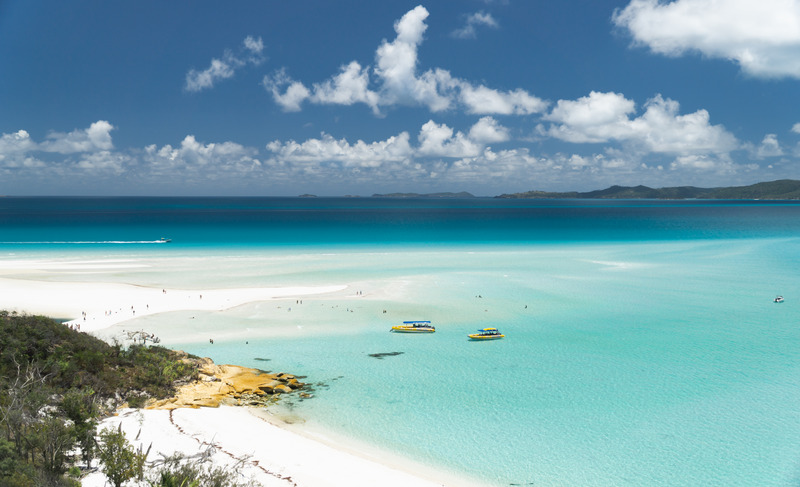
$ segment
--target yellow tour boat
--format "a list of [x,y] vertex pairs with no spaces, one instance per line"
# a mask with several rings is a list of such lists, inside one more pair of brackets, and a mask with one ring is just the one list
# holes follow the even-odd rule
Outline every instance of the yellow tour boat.
[[391,329],[392,332],[407,333],[431,333],[435,332],[435,328],[430,321],[404,321],[403,324],[393,326]]
[[498,328],[485,328],[478,330],[478,333],[470,334],[468,335],[470,339],[475,340],[491,340],[504,338],[505,335],[499,332]]

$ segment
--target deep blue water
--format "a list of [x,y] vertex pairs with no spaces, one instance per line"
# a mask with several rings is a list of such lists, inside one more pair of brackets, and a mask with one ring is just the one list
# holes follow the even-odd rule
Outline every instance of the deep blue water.
[[0,198],[0,246],[29,244],[70,245],[110,242],[148,242],[163,237],[171,238],[174,246],[276,246],[446,244],[521,244],[543,242],[666,241],[672,240],[777,237],[794,237],[800,226],[800,204],[793,202],[739,201],[570,200],[442,199],[335,198]]

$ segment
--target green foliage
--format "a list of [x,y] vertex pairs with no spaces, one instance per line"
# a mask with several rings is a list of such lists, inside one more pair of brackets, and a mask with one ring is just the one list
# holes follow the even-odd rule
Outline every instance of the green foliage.
[[129,376],[130,381],[129,388],[145,391],[151,396],[162,397],[170,395],[174,393],[173,383],[179,379],[189,380],[196,376],[196,370],[195,366],[180,361],[175,358],[175,353],[162,347],[156,346],[149,347],[142,345],[133,345],[127,350],[121,353],[120,360],[134,370],[135,374]]
[[215,468],[206,464],[202,461],[190,461],[179,454],[165,459],[163,464],[155,473],[155,480],[149,482],[151,487],[255,487],[259,485],[250,480],[239,482],[235,479],[240,477],[239,472],[239,464],[229,468]]
[[98,447],[98,455],[101,462],[104,466],[104,472],[107,478],[112,482],[115,487],[121,487],[123,483],[136,477],[141,476],[142,472],[141,466],[143,462],[138,453],[133,448],[127,440],[124,434],[120,430],[115,431],[112,429],[103,429],[99,435],[100,443]]
[[[73,462],[68,453],[79,449],[84,462],[89,466],[96,448],[95,437],[101,403],[130,399],[131,404],[143,405],[148,398],[162,398],[174,394],[173,381],[193,379],[197,374],[196,366],[181,361],[181,354],[159,347],[133,346],[125,350],[118,344],[111,345],[45,317],[21,315],[0,310],[0,486],[65,486],[77,484],[63,475]],[[140,472],[144,461],[139,457],[137,465]]]
[[800,199],[800,181],[794,180],[778,180],[769,182],[763,182],[747,186],[715,188],[701,188],[689,186],[681,187],[672,187],[655,189],[640,185],[635,187],[612,186],[606,189],[587,192],[555,192],[533,191],[511,194],[502,194],[498,198],[566,198],[591,199],[603,198],[634,199],[644,198],[651,199],[753,199],[776,200],[795,200]]

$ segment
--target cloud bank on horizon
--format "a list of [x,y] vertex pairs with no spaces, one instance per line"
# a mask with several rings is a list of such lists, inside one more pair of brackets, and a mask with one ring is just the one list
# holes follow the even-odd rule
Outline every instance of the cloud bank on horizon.
[[[115,192],[136,187],[127,194],[338,194],[389,191],[468,191],[483,195],[529,190],[595,189],[609,184],[692,185],[718,186],[798,176],[800,122],[795,121],[775,132],[754,134],[744,139],[704,107],[682,110],[681,101],[654,90],[641,99],[615,91],[597,89],[573,98],[548,99],[531,91],[530,84],[495,86],[484,80],[471,80],[442,66],[421,67],[429,24],[436,21],[425,6],[419,4],[394,21],[394,36],[377,43],[371,62],[342,58],[339,69],[320,79],[294,79],[292,66],[272,66],[261,77],[260,88],[283,116],[297,116],[319,109],[352,111],[365,107],[359,119],[389,122],[408,112],[416,115],[381,140],[363,140],[356,125],[346,136],[331,136],[334,126],[311,138],[264,138],[261,143],[200,141],[191,133],[172,144],[117,148],[111,135],[125,129],[126,120],[100,120],[69,132],[51,132],[37,141],[23,128],[0,135],[0,192],[14,194],[18,187],[70,195],[78,181]],[[736,65],[743,75],[759,83],[800,80],[800,0],[763,0],[757,4],[747,0],[631,0],[625,5],[607,12],[607,35],[627,38],[626,51],[657,58],[699,57],[701,63],[716,60]],[[216,92],[247,71],[256,71],[268,61],[263,36],[242,33],[243,40],[237,50],[224,50],[203,69],[187,68],[181,88],[185,96],[200,98]],[[482,9],[457,18],[460,23],[445,35],[453,42],[478,42],[482,35],[504,30],[504,18]]]

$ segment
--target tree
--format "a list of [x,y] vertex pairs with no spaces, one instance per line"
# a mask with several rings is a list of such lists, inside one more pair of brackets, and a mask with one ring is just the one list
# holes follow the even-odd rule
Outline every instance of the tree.
[[40,369],[35,365],[28,363],[23,371],[16,358],[12,356],[16,370],[16,374],[7,380],[0,402],[0,424],[4,427],[7,439],[13,442],[18,456],[25,459],[31,451],[30,430],[37,421],[36,415],[46,402],[46,388],[45,383],[48,377],[42,375]]
[[104,466],[104,472],[107,478],[112,482],[115,487],[121,487],[123,483],[135,477],[141,476],[143,460],[141,453],[137,454],[121,430],[121,426],[116,432],[112,429],[108,428],[103,429],[99,436],[98,455],[101,462]]
[[90,388],[84,390],[72,389],[66,392],[62,398],[60,408],[69,420],[70,419],[74,425],[74,434],[80,448],[83,461],[90,467],[90,463],[94,453],[96,429],[97,423],[97,408],[95,400],[95,392]]
[[63,419],[57,416],[47,415],[44,419],[35,423],[32,428],[33,440],[37,448],[40,452],[44,463],[44,467],[52,474],[60,474],[64,472],[67,459],[67,453],[75,444],[75,432],[72,426],[66,424]]

